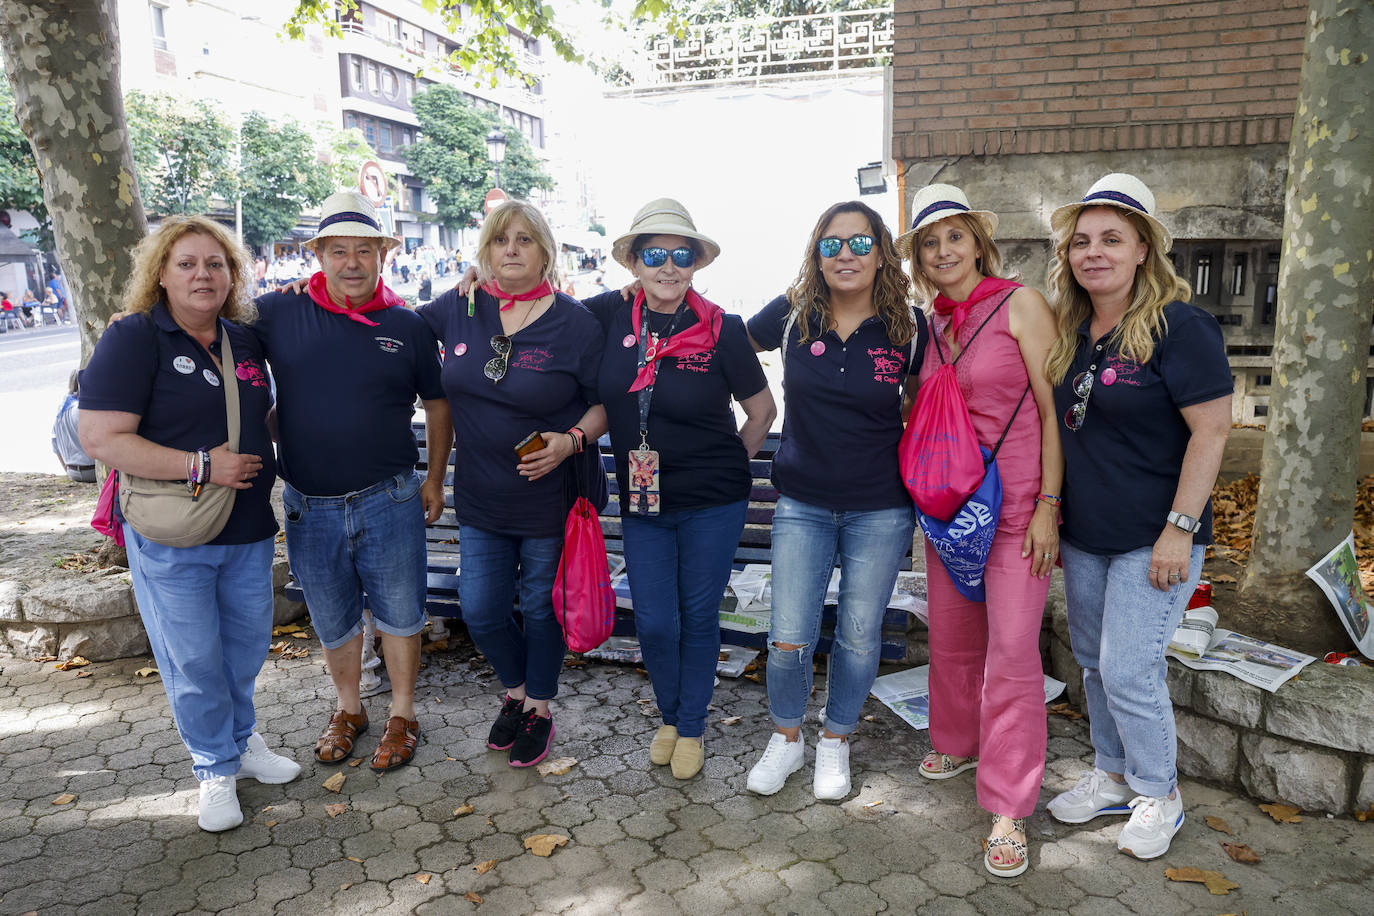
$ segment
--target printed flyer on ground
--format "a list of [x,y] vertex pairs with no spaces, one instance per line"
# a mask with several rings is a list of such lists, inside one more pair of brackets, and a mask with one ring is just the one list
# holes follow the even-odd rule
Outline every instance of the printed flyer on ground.
[[1362,654],[1374,658],[1374,634],[1370,627],[1369,602],[1360,579],[1352,531],[1344,540],[1308,571],[1307,575],[1318,584],[1331,602],[1347,632]]

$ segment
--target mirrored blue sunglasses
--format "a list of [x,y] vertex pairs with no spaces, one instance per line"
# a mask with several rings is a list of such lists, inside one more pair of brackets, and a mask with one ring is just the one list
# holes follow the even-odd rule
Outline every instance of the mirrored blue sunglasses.
[[674,264],[680,268],[687,268],[693,266],[697,258],[696,252],[691,247],[681,247],[670,250],[660,247],[651,247],[639,250],[638,254],[643,264],[647,267],[653,268],[663,266],[671,255]]
[[870,253],[875,242],[874,236],[868,235],[855,235],[844,240],[837,237],[826,237],[819,240],[817,246],[820,255],[825,258],[833,258],[839,254],[843,245],[848,244],[851,252],[857,256],[863,256]]

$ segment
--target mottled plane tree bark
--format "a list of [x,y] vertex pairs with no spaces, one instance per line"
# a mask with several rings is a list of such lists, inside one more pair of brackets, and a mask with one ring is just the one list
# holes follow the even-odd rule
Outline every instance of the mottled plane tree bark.
[[1331,649],[1350,644],[1332,609],[1304,571],[1348,534],[1353,522],[1361,425],[1374,314],[1374,123],[1374,5],[1368,0],[1312,0],[1290,153],[1274,351],[1273,390],[1263,456],[1252,555],[1241,589],[1250,629],[1298,648]]
[[0,0],[0,48],[3,52],[6,75],[13,88],[20,125],[34,151],[46,204],[51,215],[58,255],[81,332],[83,363],[116,307],[131,265],[131,249],[146,233],[146,221],[136,182],[119,81],[119,41],[113,0]]

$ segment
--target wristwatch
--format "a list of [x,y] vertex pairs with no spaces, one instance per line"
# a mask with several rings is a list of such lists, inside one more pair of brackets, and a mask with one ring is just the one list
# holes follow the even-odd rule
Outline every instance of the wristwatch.
[[1199,531],[1201,527],[1201,520],[1172,510],[1167,515],[1167,522],[1185,532],[1193,534]]

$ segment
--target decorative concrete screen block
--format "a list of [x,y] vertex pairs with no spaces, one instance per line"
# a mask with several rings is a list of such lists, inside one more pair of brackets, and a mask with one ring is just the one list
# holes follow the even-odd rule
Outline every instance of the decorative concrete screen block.
[[124,571],[118,574],[101,576],[66,576],[51,579],[31,589],[22,597],[24,618],[31,622],[54,623],[81,623],[128,617],[136,613],[133,601],[131,586]]
[[1374,693],[1374,669],[1342,667],[1314,664],[1304,669],[1300,676],[1266,699],[1265,727],[1270,733],[1320,745],[1374,755],[1374,705],[1368,701]]
[[1294,804],[1306,810],[1339,813],[1345,811],[1349,787],[1347,765],[1342,755],[1312,748],[1281,739],[1248,734],[1241,738],[1242,755],[1241,778],[1246,791],[1257,797]]
[[150,647],[141,618],[133,616],[86,624],[63,629],[58,656],[63,659],[79,655],[92,660],[107,660],[149,654]]
[[1235,781],[1239,760],[1239,735],[1237,729],[1178,708],[1175,713],[1178,746],[1177,763],[1179,771],[1189,776],[1229,783]]
[[1225,722],[1250,728],[1257,727],[1260,721],[1263,690],[1222,672],[1204,672],[1195,672],[1191,707],[1198,712]]

